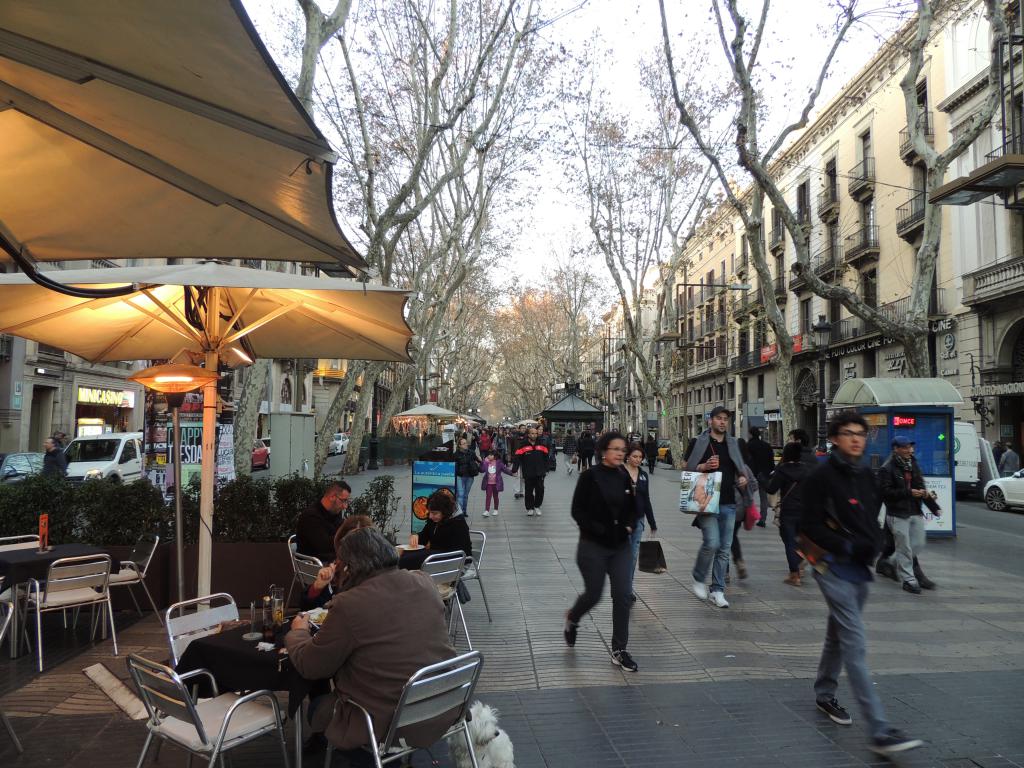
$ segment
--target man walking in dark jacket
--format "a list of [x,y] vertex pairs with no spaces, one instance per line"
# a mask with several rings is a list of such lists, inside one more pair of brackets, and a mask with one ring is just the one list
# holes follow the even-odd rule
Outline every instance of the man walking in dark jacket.
[[536,511],[537,517],[542,515],[542,505],[544,497],[544,483],[548,468],[549,447],[538,440],[538,431],[536,427],[530,427],[527,431],[526,441],[515,451],[512,469],[513,473],[521,472],[525,488],[525,504],[528,516],[533,516]]
[[771,474],[775,468],[774,452],[769,444],[761,438],[761,429],[754,427],[749,430],[750,438],[747,443],[747,448],[750,458],[750,467],[759,484],[759,498],[761,517],[757,524],[760,527],[765,527],[768,514],[767,485]]
[[813,471],[818,465],[818,463],[815,451],[810,445],[810,438],[806,430],[798,428],[790,431],[787,441],[799,443],[801,447],[801,463],[805,464],[809,471]]
[[886,525],[892,533],[894,550],[889,557],[880,560],[876,569],[878,573],[896,578],[901,581],[903,590],[913,594],[920,594],[922,589],[935,589],[935,584],[924,575],[919,563],[919,556],[926,539],[922,503],[934,514],[941,515],[941,509],[930,493],[926,490],[923,476],[914,456],[915,443],[906,435],[898,435],[893,441],[893,453],[882,466],[879,472],[879,481],[883,500],[886,507]]
[[877,484],[870,470],[861,464],[868,436],[868,425],[861,415],[851,412],[841,412],[830,422],[828,435],[835,448],[829,458],[804,481],[803,495],[804,503],[800,521],[801,549],[814,568],[814,576],[829,608],[826,637],[814,687],[817,707],[839,725],[852,725],[852,718],[835,698],[840,670],[845,666],[849,681],[870,729],[872,751],[885,756],[921,746],[920,740],[910,738],[890,725],[866,664],[866,640],[862,613],[872,576],[870,568],[881,547],[881,530],[878,524],[880,496]]
[[61,445],[53,438],[47,438],[44,442],[44,452],[42,472],[44,476],[60,478],[63,479],[67,473],[67,462],[65,454]]

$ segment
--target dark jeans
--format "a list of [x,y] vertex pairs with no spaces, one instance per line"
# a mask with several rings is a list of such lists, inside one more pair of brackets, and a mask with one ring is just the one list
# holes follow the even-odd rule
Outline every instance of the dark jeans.
[[544,484],[545,476],[537,477],[528,477],[524,478],[525,492],[525,506],[528,511],[542,506],[544,497]]
[[579,466],[581,470],[592,466],[594,456],[594,452],[581,452],[579,455]]
[[781,521],[779,532],[785,548],[785,552],[790,573],[795,573],[799,572],[802,559],[800,555],[797,551],[797,546],[796,539],[799,520],[795,518],[788,520],[784,518]]
[[580,539],[578,546],[576,559],[584,584],[584,590],[568,613],[569,620],[577,624],[600,600],[603,594],[606,576],[610,579],[613,608],[612,650],[623,650],[627,647],[631,604],[633,552],[629,540],[612,549],[591,541]]
[[647,457],[647,462],[649,467],[649,471],[652,472],[654,471],[657,459],[657,454]]

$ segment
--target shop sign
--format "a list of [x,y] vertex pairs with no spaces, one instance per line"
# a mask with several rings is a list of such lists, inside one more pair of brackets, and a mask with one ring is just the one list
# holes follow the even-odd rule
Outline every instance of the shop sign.
[[1024,394],[1024,382],[1009,382],[1011,383],[978,386],[971,389],[971,396],[979,397]]
[[78,386],[78,403],[89,404],[122,408],[135,408],[135,392],[131,390],[116,390]]
[[847,380],[857,378],[857,363],[854,361],[847,361],[843,363],[844,375],[844,381]]
[[780,409],[766,409],[764,412],[764,417],[766,422],[782,422],[782,415]]
[[895,374],[902,375],[905,368],[906,361],[905,352],[892,352],[884,355],[887,371]]
[[768,362],[777,355],[777,343],[773,343],[762,347],[760,351],[760,362],[763,364]]
[[855,354],[876,349],[884,345],[892,343],[891,339],[880,337],[866,340],[842,347],[834,348],[830,348],[825,356],[830,359]]
[[794,355],[797,353],[802,352],[803,348],[802,339],[802,334],[797,334],[792,337],[793,343],[793,347],[792,351]]

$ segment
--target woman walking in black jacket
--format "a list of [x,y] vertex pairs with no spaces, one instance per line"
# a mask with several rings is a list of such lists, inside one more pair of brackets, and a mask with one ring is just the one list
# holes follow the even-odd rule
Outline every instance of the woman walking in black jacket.
[[630,539],[636,517],[636,507],[631,481],[623,466],[626,450],[626,439],[619,432],[608,432],[601,436],[595,447],[601,458],[600,463],[581,473],[573,496],[571,513],[580,530],[576,561],[584,583],[584,590],[567,614],[564,632],[565,641],[570,648],[575,645],[580,620],[600,601],[604,590],[606,576],[610,579],[613,605],[612,663],[634,673],[639,668],[627,651],[632,575],[632,549]]
[[780,536],[784,544],[789,571],[789,576],[783,581],[792,586],[801,586],[801,574],[803,560],[797,550],[796,536],[803,508],[802,490],[801,485],[808,472],[808,467],[802,460],[802,445],[798,442],[792,442],[784,446],[781,462],[770,476],[766,493],[781,493],[781,502],[779,506],[779,518]]

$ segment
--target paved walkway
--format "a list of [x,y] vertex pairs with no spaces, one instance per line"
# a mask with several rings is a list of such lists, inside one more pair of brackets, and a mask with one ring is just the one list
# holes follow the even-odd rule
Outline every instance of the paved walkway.
[[[560,633],[565,612],[581,585],[574,559],[576,535],[568,510],[575,477],[565,477],[564,468],[549,477],[543,518],[527,518],[508,483],[499,517],[481,517],[483,494],[476,488],[470,498],[471,525],[489,535],[483,572],[494,621],[489,624],[476,584],[466,610],[474,644],[486,657],[479,697],[503,710],[502,722],[516,746],[517,766],[617,766],[650,765],[837,766],[874,764],[864,745],[863,725],[840,729],[815,712],[810,685],[824,633],[826,612],[814,584],[797,589],[783,584],[785,559],[774,527],[741,533],[750,578],[729,585],[730,609],[720,611],[696,600],[687,587],[700,535],[674,509],[677,491],[674,473],[659,468],[651,485],[670,572],[660,575],[638,574],[629,648],[641,666],[638,674],[625,673],[609,662],[610,602],[606,599],[582,625],[576,649],[566,649]],[[892,721],[931,743],[901,764],[951,767],[1024,765],[1024,706],[1019,695],[1024,681],[1024,577],[995,569],[967,529],[957,542],[931,541],[923,562],[940,589],[915,598],[890,581],[874,584],[868,607],[869,661]],[[142,726],[128,721],[79,672],[97,660],[123,675],[123,662],[102,645],[59,666],[0,699],[19,731],[29,736],[29,753],[12,765],[130,765],[142,745]],[[120,633],[122,651],[165,656],[160,628],[150,619]],[[236,765],[275,765],[272,751],[255,747]],[[409,477],[406,469],[389,468],[404,503],[408,509]],[[365,473],[348,479],[357,493],[373,476]],[[0,733],[0,766],[14,755]],[[843,698],[859,721],[853,698],[841,687]]]

